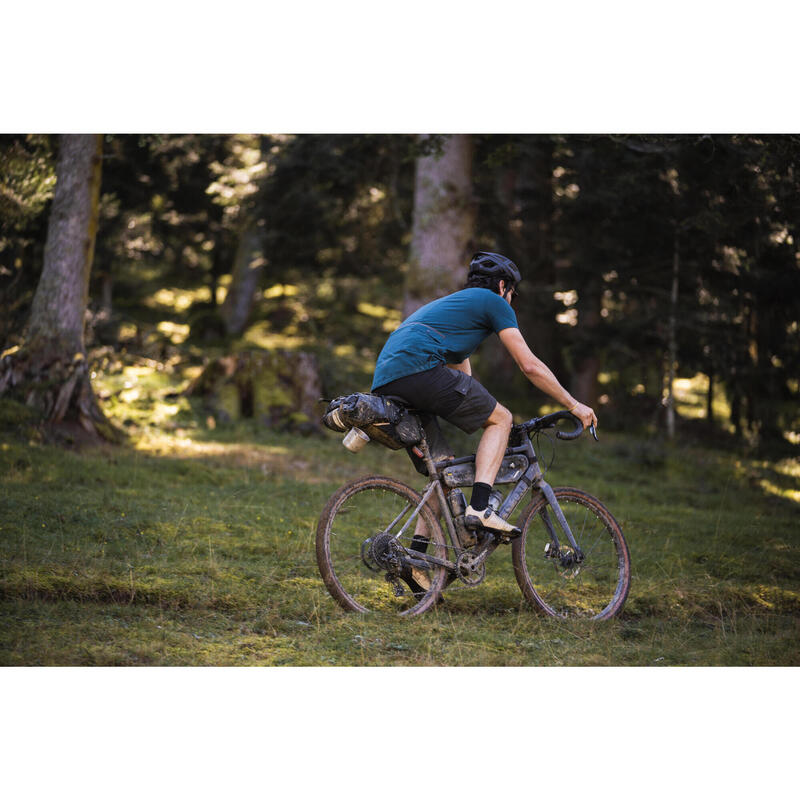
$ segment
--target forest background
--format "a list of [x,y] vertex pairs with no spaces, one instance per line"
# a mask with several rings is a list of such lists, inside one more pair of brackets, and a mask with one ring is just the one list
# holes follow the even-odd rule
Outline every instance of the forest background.
[[[28,134],[0,138],[2,185],[0,414],[4,487],[1,589],[9,610],[3,650],[10,663],[428,663],[465,664],[600,663],[796,664],[799,481],[800,267],[797,240],[799,137],[792,135],[160,135]],[[482,592],[448,592],[460,620],[453,652],[424,624],[409,630],[396,620],[389,645],[384,621],[354,624],[330,605],[313,561],[315,519],[327,497],[347,475],[388,472],[417,485],[409,461],[374,444],[356,460],[319,423],[328,399],[369,388],[375,359],[388,334],[418,305],[462,287],[470,254],[481,248],[513,257],[525,275],[515,307],[524,336],[572,392],[597,409],[605,445],[544,451],[544,461],[610,503],[630,541],[636,579],[618,627],[603,626],[579,647],[556,636],[556,649],[523,648],[504,617],[520,603],[507,563],[482,587],[490,613],[484,618]],[[530,386],[495,339],[473,355],[474,371],[521,420],[554,407]],[[476,439],[446,427],[456,449],[470,453]],[[114,633],[129,608],[139,614],[128,634]],[[474,650],[461,652],[462,634]]]
[[[676,424],[722,441],[728,438],[755,446],[796,444],[800,418],[800,282],[796,222],[800,214],[796,168],[800,138],[793,136],[715,135],[478,135],[369,135],[110,135],[97,139],[96,186],[87,212],[97,232],[88,286],[85,332],[56,347],[68,361],[86,344],[94,375],[102,378],[132,359],[148,359],[171,371],[201,364],[210,356],[250,349],[300,349],[315,356],[324,397],[369,387],[372,366],[387,334],[419,304],[461,287],[470,253],[481,248],[506,253],[521,266],[525,278],[516,313],[533,349],[575,394],[599,410],[604,428],[661,431],[673,438]],[[45,257],[49,214],[56,178],[59,137],[45,135],[5,136],[0,143],[2,175],[0,247],[0,337],[6,353],[22,344]],[[525,416],[541,402],[496,343],[475,356],[476,371],[496,386],[499,399]],[[224,396],[215,412],[234,419],[254,414],[252,398]],[[287,399],[265,398],[272,425],[298,424]],[[675,417],[675,393],[703,395],[702,405]],[[55,283],[41,309],[63,308]],[[185,403],[171,411],[175,423],[188,408]],[[75,311],[72,329],[85,320]],[[80,169],[67,159],[61,169]],[[104,397],[113,405],[120,392]],[[39,407],[53,414],[43,397]]]

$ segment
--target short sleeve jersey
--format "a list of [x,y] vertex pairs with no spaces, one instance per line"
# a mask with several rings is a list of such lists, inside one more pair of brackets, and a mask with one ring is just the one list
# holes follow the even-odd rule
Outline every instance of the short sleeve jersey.
[[423,306],[410,316],[391,334],[378,357],[372,385],[373,390],[394,380],[430,369],[440,364],[458,364],[468,358],[485,338],[504,329],[518,327],[516,316],[509,303],[497,294],[486,288],[468,288],[433,301]]

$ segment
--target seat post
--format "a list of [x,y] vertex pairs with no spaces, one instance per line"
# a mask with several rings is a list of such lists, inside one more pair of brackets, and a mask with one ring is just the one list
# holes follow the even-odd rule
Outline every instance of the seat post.
[[439,476],[428,445],[427,440],[424,436],[417,446],[421,450],[423,459],[427,470],[428,475],[431,480],[438,480]]

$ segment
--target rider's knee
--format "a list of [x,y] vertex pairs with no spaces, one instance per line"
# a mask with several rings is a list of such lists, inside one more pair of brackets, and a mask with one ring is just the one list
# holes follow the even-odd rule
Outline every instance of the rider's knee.
[[510,411],[499,403],[498,402],[492,414],[487,421],[487,425],[492,424],[500,426],[510,431],[513,421],[513,417]]

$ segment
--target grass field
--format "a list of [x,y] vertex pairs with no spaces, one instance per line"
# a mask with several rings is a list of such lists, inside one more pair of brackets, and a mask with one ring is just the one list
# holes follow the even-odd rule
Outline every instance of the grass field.
[[[335,435],[300,437],[242,425],[226,430],[142,428],[126,447],[77,452],[34,443],[7,433],[0,441],[0,662],[4,665],[641,665],[800,665],[800,466],[795,458],[771,462],[685,444],[666,444],[604,433],[598,445],[586,437],[575,443],[558,443],[547,479],[554,485],[575,485],[601,497],[621,523],[630,547],[633,570],[631,592],[621,617],[604,623],[562,622],[544,618],[524,604],[511,569],[510,548],[501,548],[490,559],[487,580],[476,588],[448,588],[445,603],[414,619],[346,614],[329,597],[318,574],[314,553],[316,518],[327,497],[345,480],[367,473],[392,474],[421,488],[405,456],[371,444],[357,456],[347,453]],[[548,441],[541,455],[548,464],[554,451]]]

